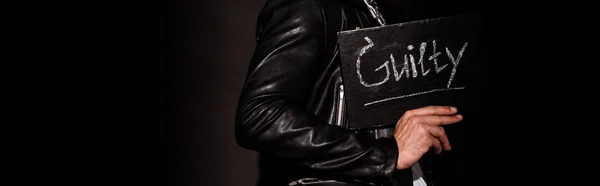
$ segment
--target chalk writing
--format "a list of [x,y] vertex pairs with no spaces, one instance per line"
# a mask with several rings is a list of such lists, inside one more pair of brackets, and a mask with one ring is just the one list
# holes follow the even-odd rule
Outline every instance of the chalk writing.
[[389,78],[389,73],[390,75],[388,63],[390,61],[387,61],[382,65],[374,71],[378,71],[385,66],[387,75],[386,76],[382,81],[370,84],[366,83],[364,80],[360,71],[361,62],[360,60],[362,56],[366,53],[368,49],[372,48],[374,45],[370,38],[367,37],[363,38],[367,41],[368,45],[361,48],[358,59],[357,58],[356,66],[358,77],[360,81],[360,83],[366,87],[369,87],[378,86],[386,82]]
[[440,54],[441,56],[441,52],[435,52],[437,51],[436,42],[435,40],[432,41],[433,45],[433,52],[434,54],[429,57],[429,60],[433,60],[435,68],[436,73],[438,73],[445,68],[448,64],[443,65],[443,66],[438,68],[437,58]]
[[[367,41],[367,45],[362,47],[358,55],[356,62],[356,70],[360,83],[365,87],[374,87],[379,86],[387,82],[390,78],[390,68],[392,69],[395,81],[399,81],[403,76],[408,80],[410,77],[415,78],[419,77],[419,72],[417,69],[417,63],[420,67],[420,74],[422,78],[429,74],[430,70],[425,67],[424,57],[427,46],[427,42],[421,42],[419,49],[419,57],[417,62],[415,62],[415,57],[409,53],[403,55],[404,59],[403,63],[397,64],[393,53],[389,55],[390,59],[375,69],[375,73],[385,68],[386,76],[378,82],[371,83],[367,83],[363,78],[361,70],[361,57],[368,52],[368,50],[375,46],[374,42],[367,36],[363,39]],[[466,41],[456,56],[452,54],[449,48],[445,46],[445,51],[452,65],[451,71],[445,89],[437,89],[389,98],[367,103],[365,106],[380,102],[403,98],[433,92],[451,90],[463,89],[466,87],[449,88],[454,78],[457,71],[457,68],[468,44]],[[437,44],[435,40],[432,40],[432,46],[433,54],[428,59],[429,61],[433,61],[435,73],[438,74],[442,72],[448,65],[447,63],[440,67],[438,63],[438,58],[442,53],[437,51]],[[409,45],[405,48],[409,51],[413,51],[414,47],[413,45]],[[398,72],[398,66],[402,67]]]
[[[421,76],[424,77],[428,75],[430,69],[425,68],[423,59],[427,45],[426,41],[421,43],[419,49],[420,56],[418,62],[415,63],[415,57],[411,54],[404,54],[404,61],[401,65],[400,71],[398,71],[398,67],[394,55],[390,53],[390,60],[385,62],[374,70],[377,72],[384,68],[386,73],[385,77],[378,82],[368,83],[363,78],[361,70],[361,57],[370,49],[376,45],[372,41],[368,36],[364,37],[368,44],[360,49],[356,63],[356,72],[361,84],[366,87],[372,87],[381,85],[387,82],[390,77],[390,68],[392,69],[395,81],[399,81],[403,75],[408,79],[411,76],[408,74],[412,74],[412,78],[416,78],[420,75],[417,69],[417,64],[420,64]],[[455,57],[450,51],[449,47],[445,47],[445,51],[453,66],[448,81],[446,88],[450,88],[451,83],[455,75],[462,56],[469,42],[465,42],[463,46]],[[433,61],[436,74],[439,74],[448,64],[438,67],[437,58],[441,53],[436,51],[436,41],[433,39],[433,55],[429,56],[429,61]],[[410,51],[414,49],[413,45],[408,45],[406,50]],[[391,61],[391,67],[389,66]]]
[[[420,46],[420,55],[419,60],[418,64],[419,63],[421,67],[421,71],[423,75],[424,76],[425,76],[429,73],[429,69],[427,69],[427,71],[424,70],[423,55],[425,52],[426,47],[427,43],[426,42],[422,42]],[[438,71],[437,73],[439,73]]]
[[454,65],[454,66],[452,69],[450,77],[448,81],[447,88],[449,88],[452,81],[456,72],[456,69],[459,63],[461,56],[462,58],[463,53],[466,48],[468,43],[466,42],[463,46],[461,50],[460,50],[456,59],[454,58],[448,48],[446,46],[446,52],[451,61]]
[[364,106],[368,106],[373,104],[380,103],[387,101],[392,101],[390,100],[398,99],[415,96],[425,94],[436,92],[452,90],[461,90],[467,88],[465,87],[454,87],[452,88],[446,88],[436,89],[420,92],[410,94],[406,95],[397,96],[383,99],[366,103],[365,102]]
[[343,97],[343,113],[337,112],[338,116],[344,115],[344,126],[351,129],[369,129],[383,127],[393,127],[397,122],[398,118],[408,110],[430,105],[447,105],[462,109],[465,115],[476,114],[467,111],[479,110],[484,87],[489,68],[487,52],[489,44],[484,38],[486,34],[483,14],[477,13],[410,21],[396,24],[347,30],[337,32],[337,38],[340,73],[344,87]]

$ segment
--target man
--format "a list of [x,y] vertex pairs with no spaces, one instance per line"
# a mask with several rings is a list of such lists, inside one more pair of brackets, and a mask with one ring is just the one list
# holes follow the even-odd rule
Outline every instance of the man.
[[[419,161],[431,149],[436,153],[452,149],[451,145],[442,126],[457,123],[463,119],[452,106],[429,106],[405,112],[399,119],[395,128],[372,129],[364,131],[353,131],[346,128],[347,122],[345,118],[342,80],[336,35],[337,31],[378,26],[386,21],[390,24],[397,22],[425,18],[434,14],[410,13],[407,19],[398,19],[403,11],[393,13],[394,8],[379,8],[379,4],[389,4],[395,6],[393,2],[378,2],[358,0],[268,0],[259,16],[256,32],[257,45],[247,73],[246,79],[238,105],[236,121],[236,138],[239,146],[260,152],[260,177],[257,185],[412,185],[435,185],[423,172]],[[392,19],[386,20],[385,11],[389,11]]]

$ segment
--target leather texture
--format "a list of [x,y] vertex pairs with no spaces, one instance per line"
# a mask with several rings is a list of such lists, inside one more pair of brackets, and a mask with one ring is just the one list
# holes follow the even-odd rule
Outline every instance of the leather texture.
[[342,79],[340,71],[340,58],[337,46],[337,31],[378,26],[378,22],[371,16],[362,0],[340,0],[336,1],[318,0],[268,0],[259,16],[256,31],[256,47],[248,69],[238,105],[235,126],[235,132],[237,143],[244,148],[260,152],[259,178],[258,185],[278,186],[283,185],[412,185],[411,170],[395,170],[398,151],[392,128],[361,130],[349,130],[345,120]]

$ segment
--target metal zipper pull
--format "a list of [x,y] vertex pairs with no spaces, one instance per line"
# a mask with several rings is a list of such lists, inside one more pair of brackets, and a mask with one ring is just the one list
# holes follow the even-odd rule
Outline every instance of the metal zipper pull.
[[382,26],[386,25],[386,22],[383,16],[379,10],[379,7],[375,1],[376,0],[364,0],[364,2],[367,6],[371,14],[379,23]]
[[339,87],[338,103],[337,107],[337,117],[336,121],[338,126],[343,126],[344,122],[343,124],[344,108],[344,87],[342,83]]

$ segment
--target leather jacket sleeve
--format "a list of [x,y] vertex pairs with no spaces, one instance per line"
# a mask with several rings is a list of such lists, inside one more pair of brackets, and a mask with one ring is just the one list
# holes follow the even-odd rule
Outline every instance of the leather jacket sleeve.
[[356,134],[345,128],[328,124],[326,120],[315,115],[306,109],[316,79],[331,54],[327,54],[326,33],[322,10],[317,0],[272,0],[267,2],[259,17],[257,29],[257,44],[248,70],[237,110],[235,131],[237,143],[244,148],[276,156],[307,168],[327,172],[333,175],[373,181],[392,182],[392,176],[395,171],[398,149],[394,138],[376,139],[372,137]]

